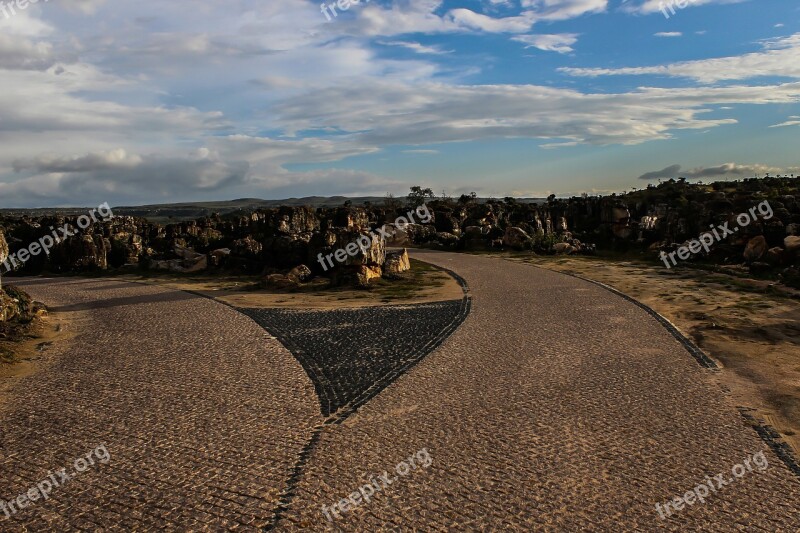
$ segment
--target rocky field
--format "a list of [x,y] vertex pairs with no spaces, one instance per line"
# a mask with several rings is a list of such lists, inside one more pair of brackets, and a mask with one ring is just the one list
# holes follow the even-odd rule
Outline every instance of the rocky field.
[[[337,284],[367,285],[372,279],[399,274],[408,268],[402,255],[387,256],[386,246],[410,246],[452,250],[529,250],[541,254],[637,253],[650,260],[657,260],[659,252],[671,252],[714,226],[727,223],[735,226],[736,216],[767,200],[774,215],[759,220],[715,244],[711,252],[698,254],[691,261],[743,270],[749,274],[779,280],[796,287],[800,285],[800,227],[799,178],[766,178],[700,185],[674,180],[621,195],[557,199],[553,196],[540,204],[520,202],[512,198],[483,201],[467,194],[458,199],[436,198],[429,192],[415,187],[405,203],[389,197],[380,206],[367,201],[362,205],[336,208],[284,207],[203,217],[195,220],[163,225],[138,217],[120,216],[103,223],[97,223],[25,263],[19,272],[25,274],[115,270],[125,268],[190,273],[220,271],[262,276],[264,284],[290,288],[316,276],[327,276]],[[0,216],[0,225],[14,253],[66,223],[76,225],[76,216]],[[382,227],[393,237],[377,239],[328,270],[319,259]],[[425,223],[396,223],[410,210],[424,204],[430,215]]]

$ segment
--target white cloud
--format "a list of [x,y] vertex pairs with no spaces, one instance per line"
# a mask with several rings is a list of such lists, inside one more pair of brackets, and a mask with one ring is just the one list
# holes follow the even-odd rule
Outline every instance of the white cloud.
[[421,43],[405,41],[379,41],[379,44],[386,46],[394,46],[406,48],[420,54],[440,55],[452,53],[452,51],[443,50],[439,47],[422,45]]
[[653,35],[657,37],[668,38],[682,37],[684,33],[680,32],[658,32]]
[[578,39],[578,34],[541,34],[539,35],[521,35],[512,37],[512,40],[518,42],[525,44],[527,49],[533,47],[545,51],[552,51],[560,53],[568,53],[573,51],[572,45],[576,43]]
[[688,78],[704,83],[712,83],[728,80],[742,80],[770,76],[800,79],[800,33],[762,43],[764,51],[729,57],[682,62],[659,66],[616,68],[560,68],[559,70],[573,76],[593,77],[619,75],[657,75]]
[[276,104],[277,122],[291,132],[327,128],[351,133],[353,138],[369,145],[404,144],[424,144],[494,138],[521,137],[587,144],[634,144],[671,137],[675,130],[702,130],[737,122],[732,119],[702,118],[714,106],[728,104],[794,103],[800,101],[800,83],[754,87],[745,86],[702,88],[643,88],[630,93],[604,94],[530,85],[461,86],[428,83],[411,85],[374,81],[370,83],[328,88],[322,101],[315,92],[293,97]]
[[800,116],[790,116],[788,121],[778,124],[770,126],[770,128],[787,127],[800,125]]
[[[514,16],[496,17],[464,8],[455,8],[440,14],[443,4],[443,0],[394,0],[388,8],[374,3],[364,7],[357,12],[355,21],[336,21],[340,29],[354,35],[379,36],[391,36],[416,33],[432,34],[462,32],[513,33],[527,33],[536,23],[567,20],[589,14],[600,13],[606,11],[609,0],[520,0],[521,12]],[[490,2],[494,5],[507,5],[507,2]]]

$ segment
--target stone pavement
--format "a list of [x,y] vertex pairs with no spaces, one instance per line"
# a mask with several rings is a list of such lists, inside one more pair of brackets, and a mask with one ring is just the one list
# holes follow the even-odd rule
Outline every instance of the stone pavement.
[[268,524],[300,452],[320,419],[320,407],[310,380],[293,356],[247,317],[226,306],[190,294],[144,285],[94,280],[76,279],[55,281],[35,280],[18,284],[56,311],[82,313],[81,333],[66,345],[55,345],[57,361],[31,377],[23,378],[0,411],[0,499],[12,500],[63,467],[72,470],[75,459],[104,444],[112,457],[108,464],[97,464],[52,492],[49,501],[39,501],[7,520],[0,509],[0,531],[63,531],[83,529],[102,531],[224,529],[234,526],[255,530]]
[[[448,339],[341,423],[322,425],[324,410],[301,364],[243,313],[208,300],[160,288],[91,280],[36,280],[21,285],[51,306],[86,316],[82,334],[56,349],[63,353],[57,362],[20,383],[0,412],[0,497],[8,500],[102,443],[108,447],[112,461],[89,469],[36,505],[0,523],[0,530],[144,530],[241,529],[377,531],[396,530],[644,531],[698,529],[713,531],[800,531],[800,482],[746,424],[709,370],[702,368],[678,341],[641,308],[591,283],[499,259],[416,251],[415,257],[453,269],[466,279],[472,299],[472,313]],[[662,522],[654,507],[763,450],[770,464],[765,473],[750,472],[707,499]],[[431,466],[413,470],[331,524],[321,512],[425,447],[431,456]],[[309,330],[286,321],[286,336]],[[275,524],[275,508],[283,504]]]
[[[298,484],[293,505],[281,523],[282,529],[337,529],[345,531],[411,530],[620,531],[688,530],[721,531],[800,531],[800,482],[748,426],[716,382],[714,372],[701,367],[683,346],[644,310],[596,285],[549,271],[492,258],[417,251],[411,255],[456,271],[467,280],[473,300],[472,311],[464,323],[443,345],[343,423],[323,431]],[[748,473],[707,499],[662,522],[654,507],[703,483],[705,476],[726,472],[758,451],[764,451],[770,465],[764,473]],[[321,505],[332,506],[375,477],[425,447],[434,461],[428,469],[417,469],[331,523],[323,515]]]

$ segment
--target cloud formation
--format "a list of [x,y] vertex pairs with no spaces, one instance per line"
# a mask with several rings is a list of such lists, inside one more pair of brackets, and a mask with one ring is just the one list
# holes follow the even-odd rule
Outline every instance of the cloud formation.
[[681,177],[689,179],[704,179],[741,178],[762,176],[768,173],[773,174],[794,173],[799,171],[799,167],[779,168],[761,164],[746,164],[727,163],[712,167],[700,167],[692,169],[682,170],[682,166],[678,164],[672,165],[661,170],[649,172],[642,175],[637,179],[644,180],[673,179]]
[[558,70],[569,75],[583,77],[656,75],[671,77],[688,78],[707,84],[723,81],[738,81],[764,77],[776,77],[792,79],[800,79],[800,32],[791,36],[768,41],[762,43],[763,51],[728,57],[681,62],[665,65],[644,67],[600,68],[585,68],[563,67]]

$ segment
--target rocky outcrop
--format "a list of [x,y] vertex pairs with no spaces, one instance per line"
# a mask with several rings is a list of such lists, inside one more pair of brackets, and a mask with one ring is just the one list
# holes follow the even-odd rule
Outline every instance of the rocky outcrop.
[[208,268],[208,256],[205,254],[200,254],[189,248],[175,244],[173,251],[178,258],[167,260],[155,260],[150,263],[150,268],[156,270],[164,270],[179,273],[194,273],[203,271]]
[[27,293],[10,284],[0,288],[0,322],[6,323],[11,322],[26,322],[32,320],[36,315],[44,313],[44,307],[40,304],[35,303]]
[[[6,268],[2,267],[2,263],[6,260],[9,254],[9,248],[4,234],[2,230],[0,230],[0,274],[1,276],[5,269]],[[0,279],[0,285],[2,282]]]
[[387,253],[384,269],[384,273],[388,276],[394,276],[399,275],[410,270],[411,266],[407,249],[404,248],[403,250],[389,253]]
[[503,239],[503,245],[518,250],[524,250],[531,247],[532,240],[529,234],[519,227],[509,227],[505,232]]

